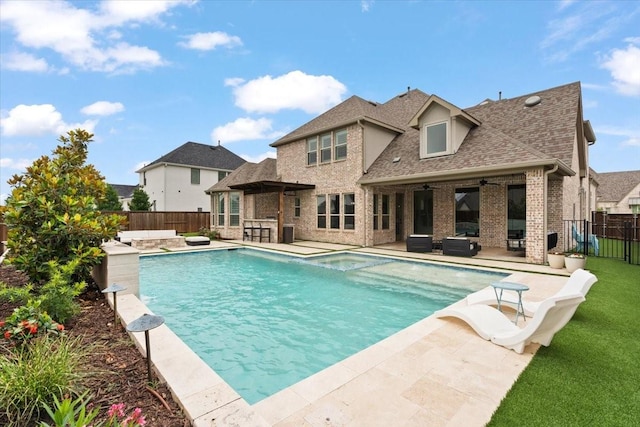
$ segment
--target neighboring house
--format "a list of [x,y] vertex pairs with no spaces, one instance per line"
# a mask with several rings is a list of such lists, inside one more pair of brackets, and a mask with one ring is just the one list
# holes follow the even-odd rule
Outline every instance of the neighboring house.
[[210,211],[210,198],[204,191],[246,162],[242,158],[220,145],[214,146],[193,142],[188,142],[138,170],[140,181],[140,186],[147,194],[152,205],[152,210],[159,211]]
[[[486,247],[506,247],[510,233],[526,237],[526,260],[532,263],[545,263],[547,232],[559,232],[559,242],[563,242],[563,219],[588,219],[593,202],[588,154],[588,146],[596,141],[589,122],[583,119],[580,83],[576,82],[527,95],[495,101],[487,100],[471,108],[462,109],[435,95],[429,95],[419,90],[410,90],[381,104],[353,96],[271,144],[277,151],[277,162],[267,170],[262,164],[245,167],[255,169],[263,168],[263,174],[240,177],[240,169],[207,191],[212,195],[212,225],[220,229],[224,238],[242,238],[244,220],[276,215],[278,241],[282,241],[284,223],[293,225],[296,239],[370,246],[405,240],[409,234],[431,234],[436,240],[455,235],[464,235]],[[230,214],[238,218],[230,222]]]
[[596,209],[599,211],[605,211],[608,213],[640,213],[640,170],[632,171],[601,173],[597,174],[598,183]]
[[114,189],[118,195],[118,198],[122,205],[124,211],[129,211],[129,204],[133,197],[133,193],[138,186],[136,185],[128,185],[110,184]]

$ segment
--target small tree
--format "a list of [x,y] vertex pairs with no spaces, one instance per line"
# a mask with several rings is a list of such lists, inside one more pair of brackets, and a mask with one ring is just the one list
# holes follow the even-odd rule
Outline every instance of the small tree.
[[147,194],[144,190],[140,188],[136,188],[133,193],[131,202],[129,204],[129,209],[132,211],[149,211],[151,207],[151,202],[150,204],[149,198]]
[[17,268],[25,271],[35,283],[42,284],[49,279],[49,261],[56,261],[59,265],[64,265],[77,258],[80,263],[75,278],[81,280],[89,279],[91,268],[99,263],[104,254],[100,248],[102,241],[114,237],[125,218],[118,215],[103,215],[96,209],[97,201],[104,198],[106,191],[106,182],[93,165],[85,164],[88,152],[87,146],[92,140],[93,135],[80,128],[58,138],[61,144],[56,147],[51,158],[44,155],[28,167],[23,175],[14,175],[8,182],[13,188],[5,209],[5,221],[8,226],[8,245],[11,249],[10,256]]
[[106,183],[106,193],[104,198],[98,201],[97,209],[101,211],[122,211],[123,207],[118,195],[116,191],[112,185]]

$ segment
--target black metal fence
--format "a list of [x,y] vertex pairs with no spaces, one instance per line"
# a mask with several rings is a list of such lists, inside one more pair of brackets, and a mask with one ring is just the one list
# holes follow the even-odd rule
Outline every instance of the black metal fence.
[[640,220],[637,214],[607,214],[603,212],[592,212],[592,221],[584,220],[563,220],[563,239],[562,246],[564,251],[572,251],[594,256],[621,259],[631,264],[640,265]]

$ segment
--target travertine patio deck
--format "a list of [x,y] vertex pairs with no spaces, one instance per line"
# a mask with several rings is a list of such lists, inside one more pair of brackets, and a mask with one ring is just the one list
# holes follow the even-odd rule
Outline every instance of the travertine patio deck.
[[[248,405],[242,398],[164,326],[152,331],[152,361],[196,426],[476,426],[485,425],[511,386],[530,361],[539,346],[530,344],[522,355],[495,345],[480,338],[470,327],[457,319],[438,319],[430,316],[382,341],[252,406]],[[235,247],[242,245],[306,255],[342,250],[353,250],[387,256],[394,256],[471,265],[482,268],[497,268],[512,272],[509,280],[529,284],[528,299],[541,299],[554,293],[566,280],[566,270],[554,270],[548,267],[488,259],[448,257],[430,254],[402,253],[392,248],[367,248],[311,242],[284,244],[232,241],[212,243],[211,248]],[[130,297],[118,305],[125,324],[137,317],[147,308]],[[144,348],[143,334],[137,334],[136,341],[143,352]],[[180,344],[172,344],[175,338]]]

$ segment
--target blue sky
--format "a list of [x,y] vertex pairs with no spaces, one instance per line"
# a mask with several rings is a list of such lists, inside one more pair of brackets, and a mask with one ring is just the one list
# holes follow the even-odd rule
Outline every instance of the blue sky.
[[276,155],[269,144],[352,95],[382,103],[412,87],[436,95],[462,108],[473,106],[487,98],[514,97],[576,81],[582,82],[585,119],[590,119],[598,140],[590,150],[591,165],[598,173],[640,169],[640,2],[516,1],[207,1],[9,1],[0,1],[0,193],[3,199],[11,189],[5,182],[40,156],[52,154],[60,134],[80,126],[96,134],[89,148],[89,159],[111,184],[138,184],[137,169],[188,141],[222,145],[251,162]]

